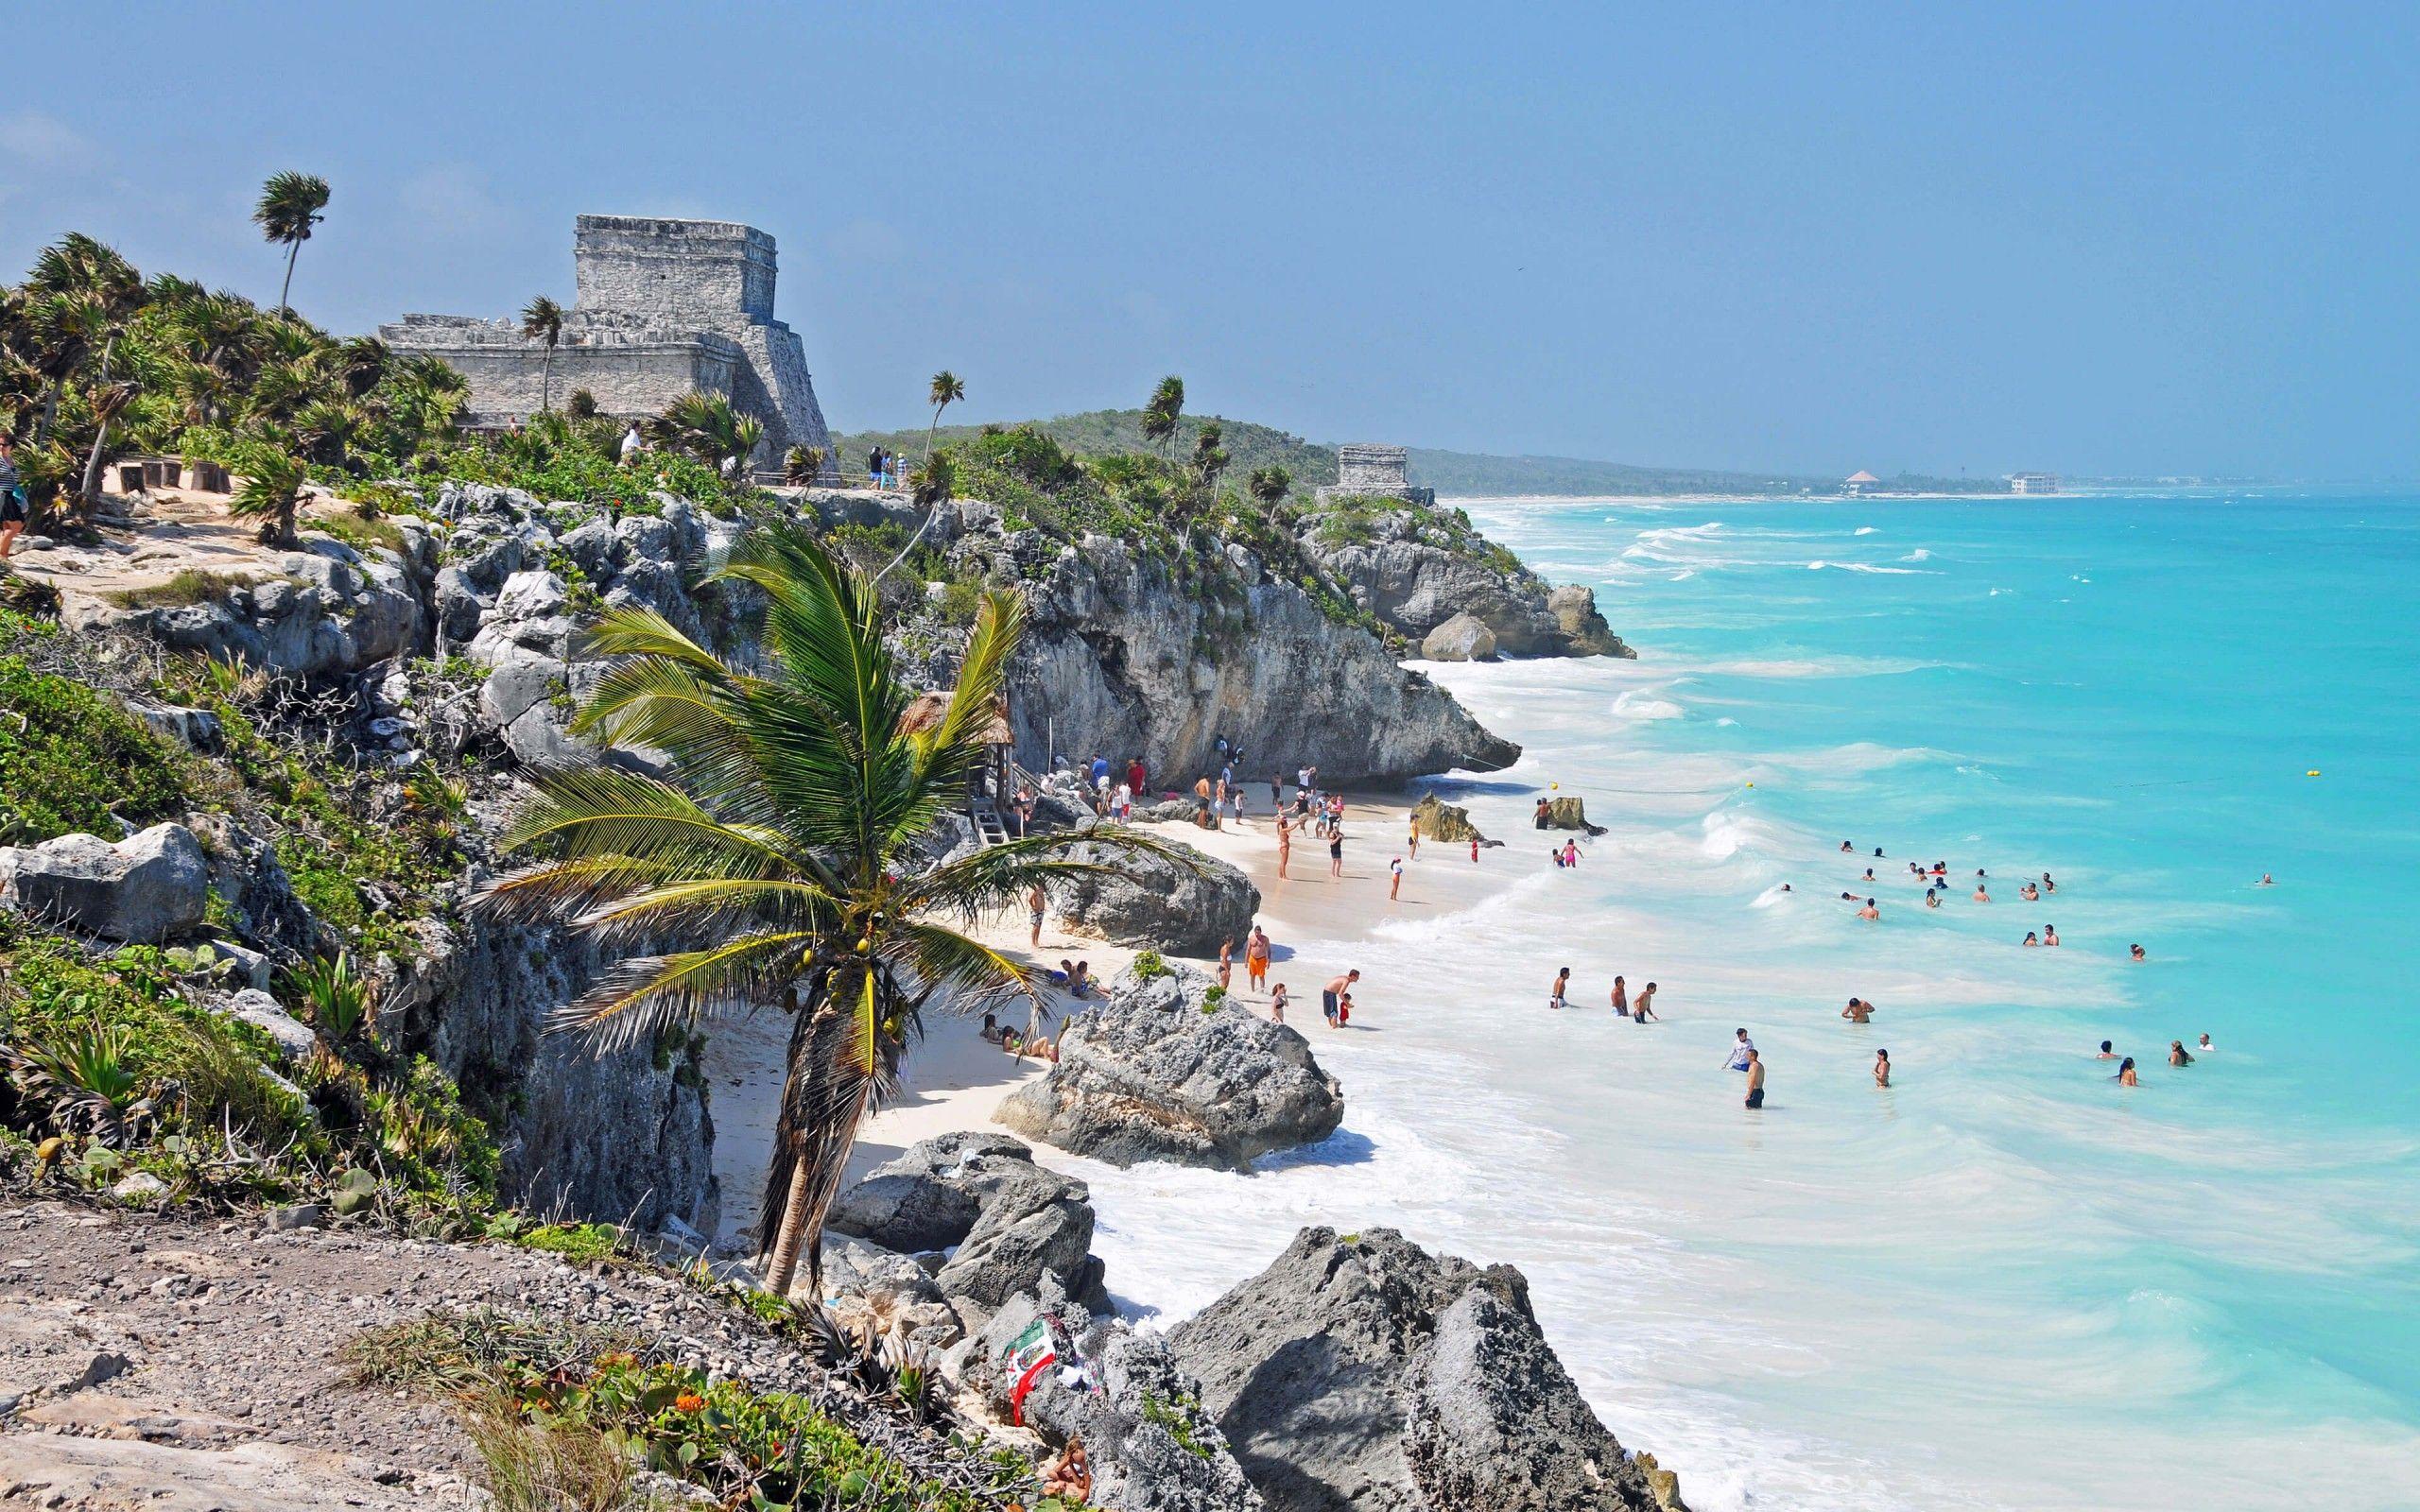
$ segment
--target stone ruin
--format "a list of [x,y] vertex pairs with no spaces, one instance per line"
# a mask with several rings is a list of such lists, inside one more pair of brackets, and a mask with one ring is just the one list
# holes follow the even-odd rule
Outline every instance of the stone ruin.
[[[764,441],[752,465],[770,469],[793,444],[830,449],[830,439],[797,334],[774,317],[775,241],[768,232],[732,222],[581,215],[576,222],[576,303],[566,314],[552,365],[552,404],[559,410],[574,389],[588,389],[602,413],[623,420],[649,417],[690,391],[720,395],[764,426]],[[463,374],[472,390],[459,421],[470,429],[504,430],[540,412],[546,354],[544,343],[522,335],[517,320],[410,313],[380,329],[379,336],[396,351],[436,355]]]
[[1434,490],[1411,487],[1407,482],[1408,449],[1401,446],[1368,443],[1347,443],[1338,446],[1338,483],[1316,490],[1317,501],[1323,504],[1344,497],[1388,497],[1423,505],[1434,504]]

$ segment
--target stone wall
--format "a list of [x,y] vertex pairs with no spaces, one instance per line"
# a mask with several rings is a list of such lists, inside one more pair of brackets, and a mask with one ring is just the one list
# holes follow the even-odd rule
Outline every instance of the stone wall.
[[1408,450],[1404,447],[1365,443],[1348,443],[1338,447],[1339,478],[1336,487],[1340,493],[1397,494],[1407,487]]
[[[589,329],[576,318],[569,319],[552,362],[551,404],[560,412],[574,389],[588,389],[602,412],[621,419],[656,415],[671,396],[693,391],[734,397],[735,372],[745,355],[738,342],[703,333],[684,336]],[[390,343],[435,351],[472,384],[472,403],[460,418],[471,428],[502,428],[539,411],[547,386],[545,348],[522,336],[515,322],[410,315],[400,326],[414,333],[414,339]]]
[[628,311],[660,318],[668,323],[694,319],[714,328],[733,320],[769,321],[773,317],[776,266],[774,238],[764,232],[736,223],[583,215],[576,222],[575,264],[578,302],[581,308]]

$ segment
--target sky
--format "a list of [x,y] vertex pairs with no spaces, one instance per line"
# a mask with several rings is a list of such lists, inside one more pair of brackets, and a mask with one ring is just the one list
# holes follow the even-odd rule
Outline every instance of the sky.
[[407,310],[506,316],[541,292],[570,301],[577,213],[691,215],[754,224],[780,243],[779,315],[802,334],[826,416],[839,429],[919,424],[929,375],[948,367],[968,386],[956,420],[1014,419],[1140,404],[1163,372],[1185,378],[1191,410],[1274,423],[1310,438],[1832,475],[1854,470],[2342,479],[2420,477],[2420,5],[1351,5],[1080,6],[26,6],[0,24],[0,277],[69,229],[103,236],[137,263],[275,300],[282,259],[247,220],[262,179],[293,168],[332,181],[329,219],[301,254],[294,302],[330,330],[354,334]]

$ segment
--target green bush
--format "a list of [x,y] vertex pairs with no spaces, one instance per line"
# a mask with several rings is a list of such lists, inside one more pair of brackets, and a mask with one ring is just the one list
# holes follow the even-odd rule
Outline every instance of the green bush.
[[179,571],[161,583],[117,591],[108,595],[116,603],[130,609],[182,608],[226,599],[234,590],[250,586],[254,579],[231,576],[205,569],[188,568]]
[[26,845],[78,830],[114,839],[119,833],[112,813],[139,826],[183,813],[189,793],[185,759],[111,696],[68,679],[33,671],[22,657],[0,657],[0,842]]

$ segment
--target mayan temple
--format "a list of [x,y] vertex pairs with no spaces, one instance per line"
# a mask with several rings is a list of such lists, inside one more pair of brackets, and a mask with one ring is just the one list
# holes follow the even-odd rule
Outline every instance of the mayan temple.
[[[586,215],[577,218],[575,254],[577,298],[553,357],[551,387],[556,408],[576,389],[587,389],[606,415],[634,418],[655,415],[670,401],[691,390],[727,396],[736,409],[762,421],[766,441],[753,462],[769,468],[793,444],[829,449],[829,438],[798,335],[775,318],[776,255],[774,238],[761,230],[731,222]],[[540,411],[546,354],[543,344],[523,335],[516,320],[409,313],[379,333],[397,351],[434,354],[459,370],[472,386],[461,422],[472,429],[504,429]]]

